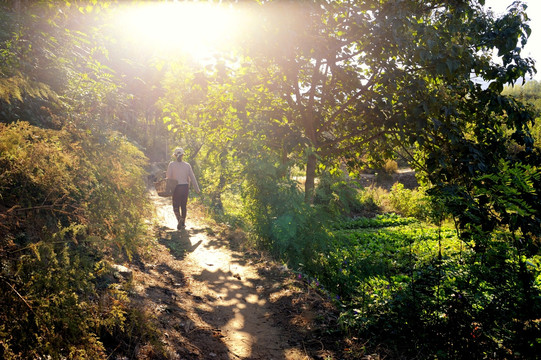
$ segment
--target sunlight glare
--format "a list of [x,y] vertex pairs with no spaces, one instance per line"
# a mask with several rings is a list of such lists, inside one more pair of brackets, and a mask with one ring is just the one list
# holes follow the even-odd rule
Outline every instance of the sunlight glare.
[[168,3],[154,3],[121,8],[120,14],[117,18],[117,25],[124,36],[132,39],[136,46],[145,46],[154,50],[181,51],[189,54],[198,60],[210,56],[213,51],[222,49],[232,43],[238,34],[238,26],[240,22],[240,17],[232,7],[210,3],[166,2]]

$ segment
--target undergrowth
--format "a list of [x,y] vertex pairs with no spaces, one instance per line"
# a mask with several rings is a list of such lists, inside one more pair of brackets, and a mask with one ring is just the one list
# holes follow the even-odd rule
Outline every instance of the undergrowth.
[[[329,293],[342,311],[340,320],[345,330],[368,339],[373,344],[385,344],[394,356],[409,358],[532,358],[539,348],[540,327],[534,322],[517,323],[522,307],[528,303],[528,297],[522,292],[516,251],[506,243],[506,234],[497,235],[492,240],[493,249],[480,256],[470,246],[459,239],[454,227],[436,227],[407,220],[401,224],[382,217],[378,219],[371,219],[344,221],[334,226],[328,250],[306,268],[306,272],[314,276],[324,292]],[[532,278],[540,279],[541,269],[536,265],[531,268]],[[539,257],[528,259],[532,264],[538,263]],[[540,307],[538,300],[533,306]]]
[[[134,315],[137,311],[131,307],[125,292],[112,275],[111,263],[115,260],[131,259],[144,240],[147,232],[144,223],[149,208],[146,200],[142,169],[145,161],[143,154],[121,137],[99,135],[73,130],[45,130],[20,122],[9,125],[0,124],[0,260],[0,345],[0,357],[7,359],[49,358],[54,359],[106,359],[109,351],[102,340],[114,336],[129,338],[136,327],[145,339],[150,339],[151,335]],[[118,354],[134,351],[115,343]]]
[[[364,189],[342,179],[323,179],[319,184],[314,207],[305,205],[296,183],[280,177],[278,168],[268,163],[250,164],[243,195],[245,210],[244,221],[250,225],[258,245],[270,250],[273,255],[293,268],[316,289],[335,303],[340,313],[339,321],[345,334],[394,358],[439,359],[505,359],[534,358],[540,351],[541,327],[537,319],[523,316],[541,311],[541,259],[538,255],[519,261],[520,256],[513,244],[513,235],[503,229],[480,241],[461,239],[453,223],[448,221],[431,199],[420,190],[407,190],[398,183],[388,192],[371,188]],[[439,227],[429,223],[432,216]],[[487,246],[480,252],[477,243]],[[525,281],[531,282],[531,287],[524,286]],[[526,263],[529,268],[519,270]]]

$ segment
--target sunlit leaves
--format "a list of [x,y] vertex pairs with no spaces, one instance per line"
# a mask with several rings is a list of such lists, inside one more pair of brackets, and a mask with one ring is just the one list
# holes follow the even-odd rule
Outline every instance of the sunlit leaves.
[[4,101],[9,104],[13,98],[21,102],[23,99],[23,95],[46,99],[48,98],[53,99],[57,96],[46,84],[32,81],[26,77],[20,74],[15,76],[7,78],[0,78],[0,100]]
[[[117,289],[105,290],[95,276],[106,276],[101,260],[108,251],[130,257],[135,252],[146,229],[143,220],[148,213],[143,180],[144,155],[120,136],[95,138],[86,132],[73,129],[49,130],[31,126],[24,121],[10,125],[0,124],[0,213],[2,238],[8,240],[0,242],[0,253],[2,262],[0,287],[7,294],[1,298],[0,316],[6,325],[0,333],[0,342],[6,345],[4,355],[13,352],[12,358],[43,356],[68,357],[71,350],[96,359],[103,357],[104,345],[97,338],[103,328],[119,330],[128,319],[124,317],[127,304],[124,291]],[[109,297],[114,298],[114,305],[109,306]]]

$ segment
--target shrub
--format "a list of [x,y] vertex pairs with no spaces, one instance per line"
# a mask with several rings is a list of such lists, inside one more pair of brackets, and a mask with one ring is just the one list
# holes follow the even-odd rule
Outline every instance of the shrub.
[[360,193],[360,201],[363,205],[363,209],[370,212],[375,213],[391,211],[389,204],[388,197],[388,193],[384,188],[374,186],[370,186],[363,189]]
[[245,170],[247,180],[243,187],[243,197],[245,204],[245,217],[251,225],[253,233],[257,236],[257,244],[271,251],[274,256],[296,266],[312,259],[314,254],[325,242],[325,233],[322,229],[322,225],[327,219],[317,207],[311,207],[304,202],[304,197],[298,188],[297,183],[280,176],[284,172],[269,159],[260,158],[248,165]]
[[362,211],[366,208],[366,204],[361,203],[360,190],[353,182],[347,181],[343,175],[332,175],[326,172],[320,176],[315,192],[314,203],[321,206],[331,217],[338,217],[358,213]]
[[394,174],[396,173],[398,169],[398,165],[396,161],[391,159],[388,159],[385,163],[383,170],[388,174]]
[[107,358],[99,335],[123,328],[129,306],[125,292],[115,287],[108,279],[107,253],[112,256],[132,255],[145,233],[144,222],[147,207],[142,172],[143,155],[134,147],[118,136],[93,136],[87,132],[44,130],[22,122],[0,126],[0,245],[0,320],[0,357],[11,359],[41,358],[94,359]]
[[77,166],[81,169],[87,169],[81,174],[87,178],[78,178],[78,188],[87,193],[81,198],[81,202],[87,210],[89,226],[89,231],[93,236],[97,236],[108,251],[113,251],[115,257],[126,255],[129,259],[137,249],[139,240],[146,232],[146,226],[144,220],[148,218],[150,209],[146,193],[146,186],[144,180],[146,158],[143,153],[125,139],[114,134],[106,138],[97,139],[85,136]]
[[430,211],[430,205],[428,196],[424,194],[421,190],[413,190],[405,189],[404,185],[400,183],[395,183],[392,187],[389,196],[389,201],[394,210],[404,216],[409,217],[414,217],[420,220],[424,220],[428,219]]

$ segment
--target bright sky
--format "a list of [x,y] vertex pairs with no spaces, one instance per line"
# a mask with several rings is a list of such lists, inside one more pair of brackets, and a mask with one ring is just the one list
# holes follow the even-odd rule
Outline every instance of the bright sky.
[[[140,6],[127,11],[117,18],[122,30],[131,36],[137,38],[140,46],[144,47],[147,42],[155,45],[153,46],[176,47],[187,49],[196,58],[200,61],[212,55],[212,48],[222,47],[239,35],[242,22],[239,14],[224,6],[219,9],[202,3],[197,2],[192,4],[191,8],[174,6],[179,4],[166,3],[159,6]],[[525,57],[532,57],[536,62],[538,72],[533,78],[541,82],[541,0],[521,0],[528,5],[527,12],[530,19],[530,25],[532,33],[522,54]],[[506,10],[515,0],[485,0],[485,7],[490,7],[497,14],[503,14]]]
[[[530,19],[530,25],[532,32],[527,44],[522,54],[524,56],[533,58],[536,62],[536,66],[538,73],[534,76],[534,80],[541,81],[541,0],[522,0],[528,7],[526,11]],[[506,8],[512,4],[515,0],[485,0],[485,7],[491,7],[496,14],[501,14],[505,12]]]
[[120,32],[124,36],[137,39],[137,46],[143,51],[151,51],[155,49],[181,50],[192,55],[195,59],[200,61],[211,56],[213,50],[221,48],[227,48],[227,44],[235,39],[241,20],[238,14],[233,11],[231,7],[217,5],[211,2],[200,2],[184,3],[170,2],[160,3],[148,2],[138,6],[120,7],[121,13],[114,17]]

